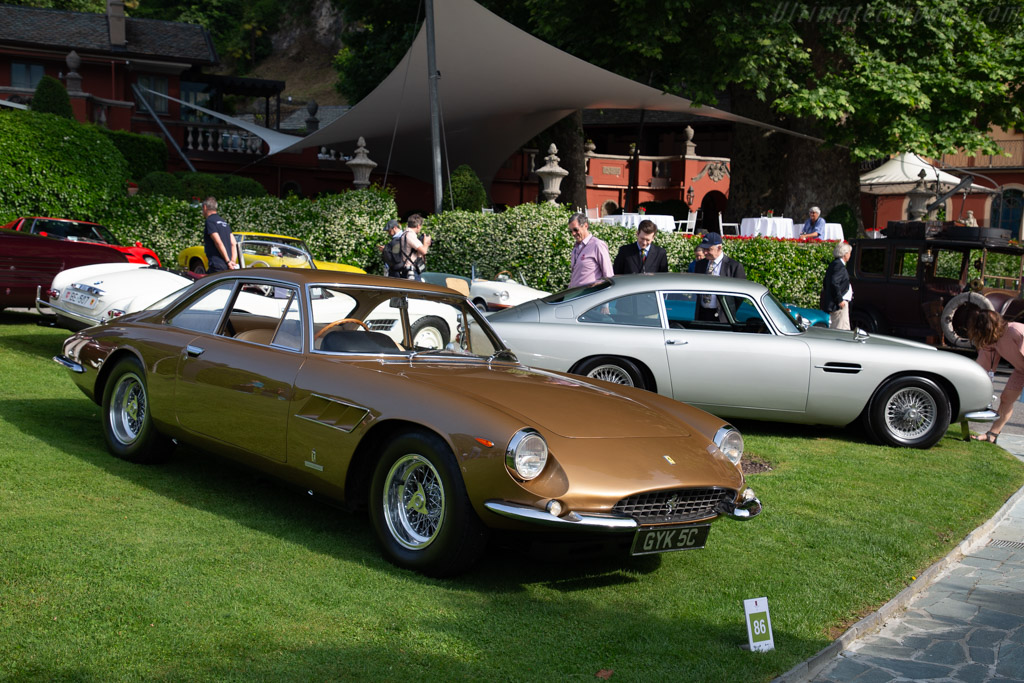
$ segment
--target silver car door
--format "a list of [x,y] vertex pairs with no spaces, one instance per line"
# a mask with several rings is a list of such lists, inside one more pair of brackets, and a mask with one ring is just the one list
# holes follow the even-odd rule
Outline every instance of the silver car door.
[[797,337],[776,334],[755,301],[748,297],[725,293],[718,295],[719,320],[702,320],[699,311],[703,293],[682,291],[660,292],[666,327],[663,332],[672,380],[672,394],[675,399],[700,406],[714,413],[721,407],[723,415],[766,417],[773,413],[803,413],[807,406],[810,355],[807,345]]

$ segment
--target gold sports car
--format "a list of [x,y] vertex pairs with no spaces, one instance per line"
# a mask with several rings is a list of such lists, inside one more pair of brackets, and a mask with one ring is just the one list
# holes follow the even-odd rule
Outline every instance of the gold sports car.
[[[715,518],[751,519],[762,506],[745,482],[741,464],[743,440],[739,432],[717,417],[668,398],[630,387],[522,366],[469,299],[443,287],[404,280],[308,269],[248,269],[207,276],[153,307],[86,329],[67,339],[55,360],[64,366],[87,397],[102,406],[102,425],[111,454],[136,463],[154,463],[169,456],[176,440],[232,458],[329,500],[367,510],[384,555],[395,564],[440,577],[464,571],[482,554],[490,533],[519,531],[556,543],[603,539],[633,555],[702,548]],[[426,306],[448,310],[438,315],[458,322],[444,348],[416,347],[409,312]],[[375,331],[369,320],[395,319],[392,334]]]
[[[241,231],[232,233],[239,249],[241,268],[268,267],[312,268],[357,273],[365,273],[364,269],[354,266],[314,259],[307,245],[300,239],[282,235]],[[177,259],[179,267],[201,275],[207,273],[208,265],[204,247],[200,245],[186,248],[180,252]]]

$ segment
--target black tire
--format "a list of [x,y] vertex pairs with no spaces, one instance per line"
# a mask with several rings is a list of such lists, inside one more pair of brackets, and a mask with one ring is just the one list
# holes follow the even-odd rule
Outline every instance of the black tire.
[[876,439],[885,445],[925,449],[930,447],[940,440],[950,425],[951,413],[950,402],[944,390],[933,381],[920,377],[899,377],[886,382],[876,393],[869,407],[867,416],[869,431]]
[[591,378],[598,379],[626,386],[631,386],[642,389],[648,388],[641,372],[635,363],[628,359],[620,357],[596,357],[581,363],[575,371],[575,373]]
[[369,494],[371,522],[385,557],[396,565],[436,577],[449,576],[463,572],[475,562],[486,547],[487,531],[470,503],[458,464],[449,447],[436,435],[423,432],[411,432],[397,437],[387,444],[375,467]]
[[486,301],[482,297],[477,297],[472,302],[477,309],[483,312],[488,312],[489,308]]
[[174,442],[157,431],[152,419],[145,373],[139,361],[134,357],[126,357],[116,362],[105,384],[103,396],[103,427],[108,450],[116,457],[139,464],[151,464],[165,461],[173,451]]
[[190,260],[188,268],[191,272],[201,275],[206,274],[207,270],[202,260],[198,258],[194,258]]
[[442,318],[435,316],[423,316],[410,326],[411,335],[414,348],[438,348],[443,349],[450,342],[450,333],[448,325]]
[[853,307],[850,318],[851,328],[855,330],[859,328],[869,333],[882,333],[881,326],[876,322],[875,318],[866,312],[857,310],[857,307]]

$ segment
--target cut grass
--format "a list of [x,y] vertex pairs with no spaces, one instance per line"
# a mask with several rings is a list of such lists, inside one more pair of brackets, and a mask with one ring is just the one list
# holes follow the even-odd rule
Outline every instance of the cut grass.
[[[748,452],[771,463],[773,471],[748,476],[766,510],[751,523],[716,522],[705,550],[630,560],[551,560],[501,548],[494,548],[470,575],[442,582],[394,568],[381,559],[364,516],[337,511],[195,449],[184,448],[164,467],[140,467],[114,459],[104,450],[99,408],[82,397],[62,368],[50,361],[67,333],[35,326],[35,315],[0,314],[0,673],[0,678],[24,680],[98,679],[277,680],[395,679],[590,680],[601,670],[614,670],[613,680],[767,681],[828,645],[836,629],[888,600],[993,513],[1024,481],[1024,466],[995,446],[958,442],[954,431],[929,451],[888,449],[867,443],[858,431],[743,423]],[[768,596],[777,650],[763,654],[746,652],[742,599]]]

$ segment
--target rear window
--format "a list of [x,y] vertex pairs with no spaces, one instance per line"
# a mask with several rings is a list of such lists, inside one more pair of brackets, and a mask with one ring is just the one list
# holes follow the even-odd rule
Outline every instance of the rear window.
[[604,279],[588,285],[567,289],[550,295],[540,300],[549,304],[562,303],[595,293],[611,287],[613,283],[610,279]]

